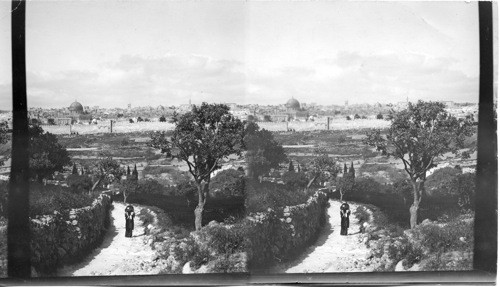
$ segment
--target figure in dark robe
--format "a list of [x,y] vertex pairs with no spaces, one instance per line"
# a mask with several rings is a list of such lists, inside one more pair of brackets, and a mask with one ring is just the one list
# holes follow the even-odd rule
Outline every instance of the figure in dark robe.
[[132,232],[134,228],[134,220],[135,214],[134,209],[132,205],[128,205],[125,210],[126,228],[125,236],[128,237],[132,237]]
[[341,205],[340,209],[341,223],[341,235],[347,235],[348,233],[349,223],[350,209],[349,205],[345,202]]

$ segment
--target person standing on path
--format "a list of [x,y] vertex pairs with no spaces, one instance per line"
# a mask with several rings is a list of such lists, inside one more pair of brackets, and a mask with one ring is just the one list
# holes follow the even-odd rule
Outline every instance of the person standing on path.
[[125,237],[132,237],[132,231],[134,228],[134,220],[135,214],[134,209],[132,205],[128,205],[125,210],[126,228]]
[[340,209],[341,223],[341,235],[347,235],[348,233],[349,223],[350,209],[349,205],[345,202],[341,205]]

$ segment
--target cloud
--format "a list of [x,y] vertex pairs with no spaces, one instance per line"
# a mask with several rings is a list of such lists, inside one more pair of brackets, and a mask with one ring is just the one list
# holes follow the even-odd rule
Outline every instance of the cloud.
[[290,77],[290,71],[302,71],[299,67],[283,69],[280,74],[262,73],[255,73],[250,82],[252,86],[251,95],[256,98],[263,99],[276,95],[280,98],[279,103],[292,96],[305,102],[314,102],[328,104],[340,104],[347,100],[353,103],[397,102],[406,100],[407,95],[411,100],[423,99],[428,100],[448,100],[478,102],[478,77],[469,77],[463,72],[452,68],[458,62],[452,58],[434,58],[419,54],[407,54],[403,55],[389,54],[376,54],[366,55],[350,52],[339,52],[335,58],[323,59],[315,62],[313,66],[314,70],[302,75],[297,72],[293,73],[294,77]]
[[[241,62],[217,59],[201,55],[167,54],[161,57],[146,57],[135,55],[125,55],[115,61],[102,63],[94,69],[85,71],[69,70],[49,73],[42,71],[29,71],[27,77],[29,106],[54,107],[62,107],[67,106],[76,99],[84,105],[108,107],[124,107],[129,103],[135,106],[175,105],[185,103],[191,98],[194,103],[206,102],[222,102],[276,104],[284,103],[292,96],[303,102],[313,102],[325,104],[341,104],[347,100],[351,103],[399,102],[409,99],[469,101],[474,102],[478,100],[478,77],[467,76],[464,72],[453,68],[457,61],[452,58],[435,58],[420,54],[363,54],[351,52],[339,52],[335,57],[318,60],[308,65],[291,65],[277,68],[263,67],[251,69]],[[0,88],[1,94],[10,94],[10,85],[2,84]],[[5,98],[1,104],[7,106],[11,103]]]
[[76,98],[85,105],[97,105],[109,107],[125,106],[129,103],[135,106],[180,104],[188,102],[190,97],[195,102],[231,99],[236,102],[238,98],[244,97],[245,85],[245,78],[242,70],[243,66],[236,61],[219,60],[197,55],[168,55],[162,57],[148,58],[140,56],[123,56],[114,62],[105,62],[92,71],[63,71],[55,73],[33,72],[28,72],[28,94],[30,106],[67,106]]

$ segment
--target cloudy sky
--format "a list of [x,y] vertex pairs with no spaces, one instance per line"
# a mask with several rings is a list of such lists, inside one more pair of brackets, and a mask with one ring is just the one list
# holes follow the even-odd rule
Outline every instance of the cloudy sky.
[[[198,1],[77,1],[27,1],[27,57],[28,105],[35,107],[65,107],[76,99],[84,105],[106,107],[174,105],[183,103],[220,102],[271,104],[285,103],[292,96],[302,102],[327,104],[393,102],[422,99],[478,102],[479,60],[477,2],[364,2],[314,1],[220,1],[207,3]],[[0,0],[0,109],[11,109],[10,2]]]

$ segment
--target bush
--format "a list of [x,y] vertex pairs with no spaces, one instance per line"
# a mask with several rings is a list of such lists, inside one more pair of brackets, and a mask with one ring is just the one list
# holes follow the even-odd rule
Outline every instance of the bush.
[[66,178],[69,187],[70,187],[72,192],[79,193],[87,192],[92,189],[93,183],[89,176],[84,175],[72,174]]
[[301,191],[295,190],[291,190],[282,184],[267,182],[249,181],[248,184],[247,193],[245,201],[246,213],[259,212],[266,211],[270,208],[283,207],[291,205],[295,205],[303,203],[307,201],[309,195]]
[[293,190],[295,190],[302,189],[306,187],[308,183],[308,179],[305,173],[304,172],[300,172],[288,171],[283,174],[282,179],[285,185],[289,188]]
[[451,167],[444,167],[436,170],[427,178],[426,183],[426,187],[428,191],[432,192],[432,194],[443,195],[451,191],[447,188],[451,182],[457,175],[461,174],[461,171],[455,168]]
[[363,206],[358,206],[354,212],[354,215],[357,220],[358,218],[358,222],[360,226],[360,232],[363,233],[365,232],[365,229],[362,223],[369,222],[370,218],[370,215]]
[[218,197],[245,196],[245,182],[244,173],[240,171],[233,169],[229,169],[221,171],[215,175],[211,181],[210,186],[211,192],[211,196]]
[[208,241],[208,245],[218,253],[221,254],[230,254],[235,253],[240,251],[244,251],[244,247],[245,235],[237,228],[227,228],[221,225],[211,225],[213,226],[208,226],[203,230],[209,235]]
[[31,218],[41,215],[52,214],[54,210],[61,211],[75,208],[79,208],[91,205],[96,196],[95,195],[79,194],[72,192],[66,187],[50,185],[46,185],[46,186],[32,182],[30,182],[30,209],[29,214]]

